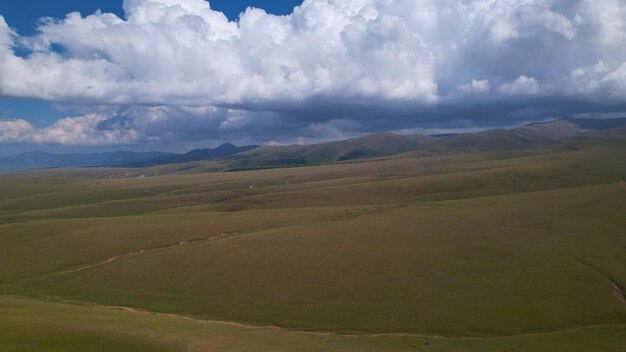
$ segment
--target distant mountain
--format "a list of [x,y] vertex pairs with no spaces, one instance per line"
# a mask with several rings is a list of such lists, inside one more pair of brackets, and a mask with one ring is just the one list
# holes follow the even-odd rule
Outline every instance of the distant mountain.
[[511,129],[496,129],[472,133],[443,134],[434,136],[415,135],[409,136],[390,133],[375,133],[360,137],[339,141],[308,145],[268,146],[237,154],[230,158],[232,170],[320,164],[366,158],[389,156],[409,151],[421,151],[442,153],[455,152],[488,152],[518,150],[539,147],[561,143],[573,138],[583,138],[609,134],[626,132],[626,118],[605,120],[565,118],[549,122],[535,123]]
[[251,145],[238,147],[230,143],[225,143],[213,149],[196,149],[184,154],[179,154],[169,155],[141,161],[119,165],[117,166],[140,167],[147,167],[168,164],[182,163],[189,162],[222,158],[230,156],[239,153],[259,148],[259,145]]
[[84,167],[107,166],[137,162],[152,159],[166,157],[172,155],[168,153],[154,152],[139,152],[121,151],[98,153],[83,153],[61,154],[55,154],[39,151],[34,151],[10,156],[0,157],[0,172],[4,172],[39,168]]
[[235,168],[277,167],[289,165],[303,165],[316,164],[393,155],[412,150],[436,140],[434,137],[419,135],[401,135],[390,133],[374,133],[364,136],[345,140],[309,145],[267,146],[243,153],[237,154],[232,158],[239,161],[234,163]]
[[225,143],[214,149],[196,149],[184,154],[180,154],[156,152],[137,152],[121,151],[98,153],[87,153],[55,154],[38,151],[29,152],[0,158],[0,172],[6,172],[42,168],[85,167],[147,167],[168,164],[181,163],[227,157],[232,155],[260,147],[255,145],[239,147],[229,143]]
[[594,119],[565,118],[547,122],[534,123],[511,129],[496,129],[473,133],[463,133],[440,137],[428,146],[428,150],[441,152],[460,151],[479,151],[483,152],[517,150],[561,143],[572,138],[581,138],[618,133],[626,128],[626,118],[600,120]]
[[548,122],[534,123],[511,129],[495,129],[474,133],[443,134],[435,136],[413,135],[402,135],[390,133],[375,133],[351,139],[309,145],[267,146],[261,147],[254,145],[239,147],[229,143],[225,143],[214,149],[196,149],[184,154],[119,152],[80,154],[53,154],[42,152],[32,152],[0,158],[0,172],[20,170],[33,168],[56,167],[107,166],[135,168],[184,163],[222,158],[223,162],[218,169],[239,170],[320,164],[368,158],[390,156],[410,151],[434,153],[489,152],[517,150],[539,147],[567,142],[568,140],[604,136],[615,134],[626,134],[626,118],[608,119],[586,119],[564,118]]
[[621,129],[626,127],[626,116],[621,118],[601,119],[577,118],[565,118],[562,119],[571,122],[585,129],[592,130],[600,130]]
[[555,141],[541,136],[536,136],[514,129],[497,129],[475,133],[463,133],[441,138],[428,146],[428,150],[441,152],[460,151],[478,151],[482,152],[516,150],[542,146],[555,143]]
[[533,136],[542,137],[554,140],[558,140],[584,135],[587,131],[578,124],[568,119],[559,119],[559,120],[542,123],[534,123],[517,128],[516,130]]
[[553,121],[541,123],[534,123],[515,129],[535,136],[539,136],[556,140],[560,140],[568,138],[594,135],[610,133],[615,130],[626,128],[626,118],[604,119],[590,119],[564,118]]

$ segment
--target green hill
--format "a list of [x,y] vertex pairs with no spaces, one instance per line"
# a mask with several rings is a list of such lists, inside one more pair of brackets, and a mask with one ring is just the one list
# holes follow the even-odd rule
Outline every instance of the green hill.
[[514,151],[458,153],[424,157],[417,153],[376,160],[315,166],[222,173],[190,172],[139,178],[101,178],[108,170],[53,170],[0,179],[0,346],[19,351],[111,350],[148,351],[292,351],[296,350],[355,351],[369,350],[384,351],[428,350],[443,351],[620,351],[626,333],[625,271],[626,145],[624,137],[605,137]]
[[262,167],[269,167],[303,165],[313,165],[341,161],[394,155],[408,151],[427,144],[435,139],[433,137],[418,135],[407,136],[389,133],[375,133],[360,137],[344,140],[310,145],[268,146],[239,154],[237,160],[233,165],[234,169]]

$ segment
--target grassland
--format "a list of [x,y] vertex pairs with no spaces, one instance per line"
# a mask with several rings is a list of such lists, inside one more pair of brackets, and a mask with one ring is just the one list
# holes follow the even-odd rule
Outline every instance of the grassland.
[[0,351],[544,351],[623,351],[626,338],[626,184],[626,140],[615,137],[524,151],[427,156],[409,153],[392,158],[309,167],[218,173],[168,169],[142,170],[160,176],[114,178],[119,169],[50,170],[0,178]]

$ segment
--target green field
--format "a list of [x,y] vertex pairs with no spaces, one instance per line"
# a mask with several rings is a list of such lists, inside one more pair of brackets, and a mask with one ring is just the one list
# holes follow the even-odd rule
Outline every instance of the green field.
[[528,351],[626,351],[626,139],[613,137],[521,151],[427,155],[406,153],[395,157],[308,167],[217,173],[205,173],[200,166],[180,173],[171,167],[144,170],[157,177],[117,177],[119,169],[47,170],[0,178],[0,351]]

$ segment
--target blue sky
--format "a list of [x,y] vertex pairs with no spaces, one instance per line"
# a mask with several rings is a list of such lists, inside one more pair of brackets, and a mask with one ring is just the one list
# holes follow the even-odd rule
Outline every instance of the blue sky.
[[434,133],[453,130],[494,128],[568,116],[620,116],[626,111],[626,2],[619,0],[529,0],[524,2],[481,0],[462,2],[454,0],[359,0],[254,1],[212,0],[210,8],[205,0],[54,0],[0,0],[0,155],[29,149],[60,150],[103,150],[120,149],[181,151],[228,142],[240,144],[310,143],[387,130],[405,133]]
[[93,13],[99,9],[106,12],[112,12],[123,16],[122,5],[122,1],[104,0],[91,0],[87,1],[79,0],[60,0],[52,1],[30,0],[0,0],[0,12],[11,27],[14,27],[21,35],[30,35],[34,34],[37,23],[41,17],[49,17],[62,18],[66,14],[74,11],[78,11],[85,16]]
[[[39,0],[0,0],[0,15],[4,16],[9,25],[22,35],[34,35],[39,20],[43,17],[63,18],[67,13],[78,11],[85,15],[91,14],[98,10],[123,14],[121,1],[99,0],[84,1],[76,0],[43,1]],[[40,100],[0,97],[0,119],[21,118],[27,118],[36,127],[45,127],[60,118],[67,116],[66,111],[60,111],[54,107],[53,103]]]
[[[17,29],[21,35],[33,35],[39,18],[46,17],[63,18],[67,13],[78,11],[84,16],[92,14],[99,9],[104,12],[112,12],[123,18],[122,0],[56,0],[52,1],[36,0],[0,0],[0,12],[11,26]],[[232,20],[236,20],[240,13],[248,7],[254,7],[261,8],[273,14],[284,15],[291,13],[294,7],[301,4],[302,0],[213,0],[209,2],[213,9],[221,11]]]
[[[52,1],[36,0],[0,0],[0,15],[4,16],[7,23],[21,35],[29,36],[34,34],[40,19],[44,17],[63,18],[68,13],[78,11],[84,16],[92,14],[99,10],[116,14],[123,18],[122,0],[56,0]],[[33,99],[10,98],[0,96],[0,119],[21,118],[27,118],[35,127],[42,128],[72,112],[72,108],[68,106],[60,109],[50,102]],[[302,0],[213,0],[209,3],[213,9],[221,11],[231,20],[236,20],[241,12],[245,11],[246,7],[254,7],[261,8],[273,14],[284,15],[291,13],[294,7],[301,4]]]

